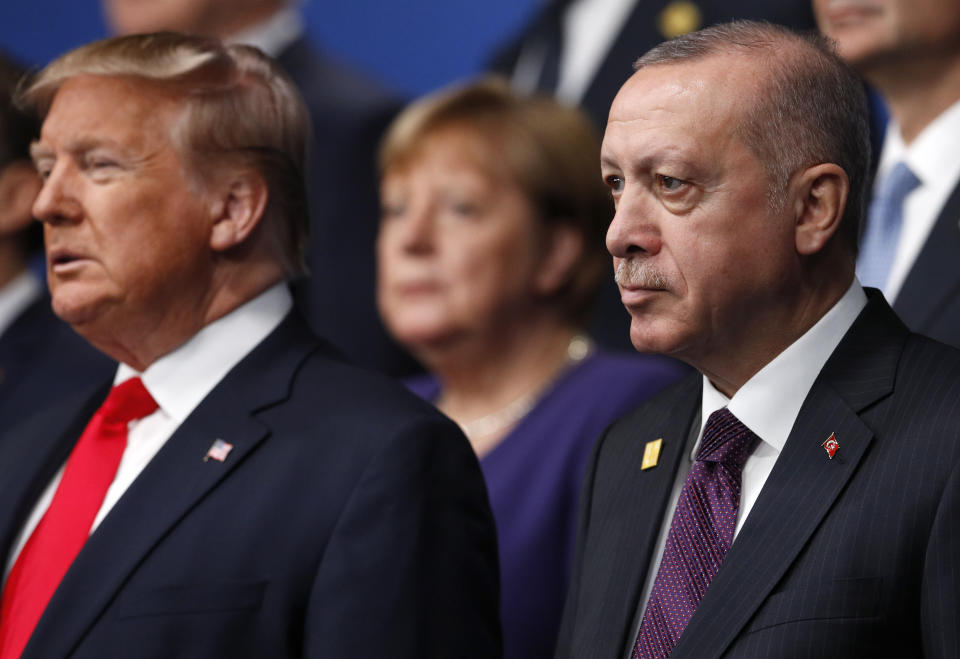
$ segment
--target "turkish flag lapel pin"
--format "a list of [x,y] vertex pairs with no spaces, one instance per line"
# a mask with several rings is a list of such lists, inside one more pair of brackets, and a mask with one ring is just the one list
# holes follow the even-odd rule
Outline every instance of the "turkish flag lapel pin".
[[839,443],[836,438],[835,433],[831,433],[829,437],[822,445],[831,460],[833,459],[839,448]]

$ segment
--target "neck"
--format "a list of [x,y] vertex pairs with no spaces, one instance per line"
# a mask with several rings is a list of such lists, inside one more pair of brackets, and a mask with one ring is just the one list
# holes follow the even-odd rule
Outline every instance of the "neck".
[[[436,403],[442,411],[463,426],[469,426],[470,422],[497,414],[525,401],[534,402],[543,389],[552,382],[568,359],[568,348],[577,331],[551,318],[540,318],[519,325],[512,331],[464,340],[460,345],[448,347],[441,351],[429,351],[417,354],[442,383],[442,396]],[[489,450],[514,425],[506,418],[504,428],[490,428],[486,435],[471,438],[479,454],[484,454],[483,444]]]
[[285,7],[286,3],[282,1],[276,2],[266,2],[256,3],[240,12],[233,12],[221,16],[216,31],[216,36],[221,39],[227,39],[266,22],[279,11]]
[[[848,289],[853,279],[853,265],[831,265],[825,262],[814,267],[800,297],[794,298],[795,302],[750,323],[742,329],[741,335],[735,338],[723,337],[703,359],[686,361],[706,376],[721,393],[730,398],[752,377],[810,329],[836,304]],[[840,277],[830,268],[840,268],[847,271]],[[819,272],[831,273],[828,277],[818,276]]]
[[867,71],[867,77],[882,93],[892,115],[899,125],[904,143],[909,145],[929,124],[960,98],[960,56],[947,57],[942,55],[928,58],[904,58],[874,72]]
[[157,360],[176,349],[208,325],[238,308],[283,279],[282,269],[277,263],[248,261],[232,267],[221,267],[207,285],[201,286],[199,281],[192,288],[196,291],[205,291],[189,297],[184,294],[178,298],[175,307],[159,309],[148,308],[126,314],[114,322],[104,317],[93,327],[74,325],[75,330],[101,351],[141,372]]

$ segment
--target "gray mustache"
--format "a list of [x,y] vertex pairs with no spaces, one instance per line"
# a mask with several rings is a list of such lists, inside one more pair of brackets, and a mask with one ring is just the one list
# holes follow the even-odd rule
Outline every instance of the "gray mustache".
[[667,277],[649,261],[635,258],[626,258],[621,260],[616,270],[615,277],[616,282],[619,286],[627,288],[662,289],[667,289],[669,283]]

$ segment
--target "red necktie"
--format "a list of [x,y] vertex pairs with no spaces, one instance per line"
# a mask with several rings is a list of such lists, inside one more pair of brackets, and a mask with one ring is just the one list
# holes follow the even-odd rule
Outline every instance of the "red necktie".
[[725,408],[710,414],[696,459],[682,489],[667,538],[660,565],[632,654],[632,659],[655,659],[669,656],[720,566],[733,541],[741,490],[742,467],[760,439]]
[[49,507],[24,546],[8,576],[0,604],[0,659],[18,659],[52,595],[85,542],[108,489],[114,478],[126,445],[128,422],[148,415],[157,409],[157,404],[138,378],[132,378],[113,388],[100,408],[91,419],[69,457],[62,477]]

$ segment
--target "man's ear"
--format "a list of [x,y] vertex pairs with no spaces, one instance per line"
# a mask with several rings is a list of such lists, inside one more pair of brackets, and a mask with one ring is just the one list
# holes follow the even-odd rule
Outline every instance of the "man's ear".
[[568,224],[561,223],[550,228],[544,246],[544,250],[535,281],[536,292],[546,296],[554,294],[569,281],[572,272],[579,260],[584,248],[582,236],[574,227]]
[[810,255],[820,252],[838,230],[844,214],[849,193],[849,180],[844,170],[836,164],[825,163],[808,168],[797,175],[791,185],[791,197],[794,208],[796,221],[795,237],[797,252],[803,255]]
[[32,220],[32,206],[42,186],[42,182],[33,165],[28,161],[23,160],[10,163],[0,171],[0,236],[9,236],[22,232],[28,228]]
[[261,174],[251,169],[239,169],[216,188],[219,196],[214,205],[214,221],[211,232],[210,243],[212,250],[219,252],[226,251],[243,243],[253,232],[263,219],[269,196],[266,182]]

